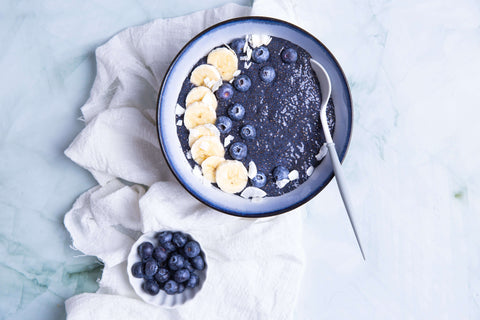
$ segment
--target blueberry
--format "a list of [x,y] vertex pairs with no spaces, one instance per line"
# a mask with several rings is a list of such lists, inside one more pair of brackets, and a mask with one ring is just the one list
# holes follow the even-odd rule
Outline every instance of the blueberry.
[[154,259],[150,259],[146,261],[144,267],[144,273],[145,277],[150,279],[151,278],[157,273],[159,267],[157,263]]
[[232,127],[232,120],[229,118],[225,116],[221,116],[219,117],[218,117],[216,122],[216,126],[222,134],[226,134],[230,132]]
[[232,158],[236,160],[241,160],[247,157],[247,147],[244,143],[240,142],[236,142],[232,144],[229,149],[229,152]]
[[173,236],[172,232],[168,231],[164,231],[157,234],[156,237],[160,244],[165,244],[163,243],[169,242],[171,241]]
[[197,274],[196,273],[192,273],[190,276],[190,278],[187,283],[187,287],[194,288],[199,284],[199,278]]
[[240,134],[243,139],[250,140],[254,139],[256,135],[256,131],[254,127],[251,125],[246,125],[242,127],[240,131]]
[[177,271],[176,271],[174,275],[174,280],[178,283],[182,283],[190,279],[190,274],[189,270],[185,269],[181,269]]
[[155,280],[151,279],[150,280],[146,280],[142,285],[143,290],[149,294],[151,295],[155,295],[159,293],[160,287],[159,285]]
[[184,246],[188,240],[186,235],[180,232],[176,232],[173,234],[173,238],[172,242],[179,248],[180,248]]
[[183,284],[178,284],[178,286],[177,293],[181,293],[185,291],[185,285]]
[[295,63],[298,57],[297,51],[292,48],[288,48],[281,51],[281,59],[286,63]]
[[163,288],[167,294],[172,295],[178,292],[178,285],[175,281],[171,280],[170,280],[166,282]]
[[239,91],[241,92],[245,92],[249,89],[251,85],[251,81],[249,77],[246,75],[245,74],[238,76],[233,83],[235,88]]
[[162,246],[164,247],[167,252],[172,252],[176,250],[176,245],[171,242],[164,242]]
[[276,73],[273,67],[269,66],[264,66],[266,67],[261,68],[259,72],[260,79],[265,82],[268,83],[272,82],[274,79],[276,75]]
[[[185,260],[185,258],[181,255],[175,253],[170,257],[168,265],[170,269],[175,271],[180,269],[183,268]],[[188,243],[187,244],[188,246]]]
[[192,240],[187,243],[184,248],[184,252],[187,257],[192,258],[198,255],[199,255],[201,250],[199,245],[197,241]]
[[229,107],[229,108],[227,112],[229,116],[232,120],[242,120],[245,114],[245,109],[242,104],[236,103]]
[[167,250],[161,246],[158,246],[154,249],[152,257],[158,262],[161,263],[167,260],[168,256]]
[[184,264],[184,268],[188,270],[189,272],[193,272],[194,270],[194,268],[191,263],[187,260],[185,260]]
[[192,258],[191,262],[194,268],[198,270],[203,270],[205,266],[204,260],[203,260],[202,256],[199,255],[193,258]]
[[254,178],[251,181],[251,182],[254,187],[261,188],[265,186],[267,181],[267,179],[266,175],[262,172],[258,171]]
[[268,48],[264,46],[261,46],[254,49],[253,48],[252,55],[252,59],[254,62],[261,63],[266,62],[269,58],[269,52]]
[[216,95],[219,100],[228,100],[232,97],[234,92],[233,89],[232,85],[228,83],[224,83],[226,84],[221,85],[216,92]]
[[289,173],[288,169],[282,166],[278,166],[274,168],[273,173],[273,174],[275,181],[279,181],[284,179],[288,179],[288,175]]
[[230,45],[230,46],[235,52],[238,55],[243,52],[243,49],[245,45],[245,39],[241,38],[239,38],[234,40],[233,40]]
[[170,273],[168,269],[164,268],[159,268],[157,272],[154,277],[156,281],[160,283],[164,283],[164,282],[168,281],[169,277],[170,277]]
[[140,244],[137,249],[140,257],[143,261],[145,261],[151,258],[154,248],[153,244],[149,242],[144,242]]
[[134,264],[133,264],[131,268],[131,272],[134,277],[139,278],[143,278],[144,274],[143,268],[143,264],[142,262],[138,262]]

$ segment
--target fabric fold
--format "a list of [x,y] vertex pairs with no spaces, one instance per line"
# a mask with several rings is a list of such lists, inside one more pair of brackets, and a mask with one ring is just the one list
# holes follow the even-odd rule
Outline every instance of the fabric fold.
[[[158,141],[155,124],[155,106],[160,83],[170,62],[185,43],[202,30],[222,20],[250,14],[251,9],[231,4],[173,19],[159,19],[145,25],[124,30],[96,50],[97,74],[89,99],[81,109],[86,126],[74,140],[65,152],[70,159],[91,172],[99,184],[79,197],[65,217],[64,223],[71,235],[74,247],[84,254],[98,257],[105,265],[97,292],[78,295],[66,300],[67,319],[291,319],[305,261],[302,243],[302,209],[276,217],[260,219],[239,218],[217,212],[195,199],[176,181],[165,163]],[[127,257],[131,247],[142,233],[160,230],[180,230],[190,234],[200,243],[207,257],[208,270],[206,282],[194,299],[174,309],[161,308],[143,303],[128,282]]]

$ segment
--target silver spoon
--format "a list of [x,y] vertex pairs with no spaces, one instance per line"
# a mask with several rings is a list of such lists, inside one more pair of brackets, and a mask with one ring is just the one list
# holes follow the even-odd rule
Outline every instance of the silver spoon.
[[322,99],[321,103],[320,118],[327,146],[332,163],[337,184],[353,230],[355,237],[363,258],[365,261],[365,256],[358,236],[352,216],[353,210],[347,188],[346,180],[343,174],[343,170],[337,154],[333,140],[331,136],[327,121],[326,109],[331,93],[331,81],[324,67],[316,61],[310,58],[310,60],[312,67],[316,74],[319,81]]

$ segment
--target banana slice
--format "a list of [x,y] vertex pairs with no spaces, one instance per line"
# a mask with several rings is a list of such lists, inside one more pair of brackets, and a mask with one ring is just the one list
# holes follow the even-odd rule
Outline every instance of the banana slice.
[[191,150],[192,157],[195,162],[201,165],[204,160],[212,156],[224,157],[225,149],[220,141],[219,137],[213,136],[204,136],[200,138],[192,145]]
[[230,81],[234,77],[234,73],[238,70],[238,60],[236,54],[231,50],[225,47],[221,47],[213,50],[208,54],[207,59],[207,63],[212,65],[216,67],[220,71],[222,79],[226,81]]
[[213,90],[214,87],[218,87],[221,82],[221,75],[219,71],[215,66],[207,64],[203,64],[196,67],[192,72],[190,78],[190,82],[198,86],[205,86]]
[[215,110],[211,108],[206,104],[202,102],[194,102],[189,106],[185,112],[184,117],[184,124],[187,129],[191,129],[200,125],[206,124],[210,123],[211,124],[215,123],[216,119],[216,114]]
[[195,102],[200,102],[200,101],[208,105],[215,110],[216,110],[217,106],[217,100],[215,96],[212,91],[208,88],[203,86],[199,86],[192,89],[187,95],[185,104],[187,108],[191,104]]
[[189,133],[189,146],[191,147],[193,144],[195,142],[200,138],[204,136],[213,136],[220,137],[220,133],[216,126],[212,124],[209,123],[207,124],[202,125],[192,128]]
[[216,170],[219,164],[220,164],[226,160],[222,157],[216,156],[210,156],[203,161],[201,165],[202,169],[203,176],[209,181],[213,183],[217,182],[216,181]]
[[216,182],[219,188],[225,192],[230,193],[237,193],[241,191],[246,187],[248,179],[248,174],[246,169],[242,162],[235,160],[226,160],[218,165],[216,172]]

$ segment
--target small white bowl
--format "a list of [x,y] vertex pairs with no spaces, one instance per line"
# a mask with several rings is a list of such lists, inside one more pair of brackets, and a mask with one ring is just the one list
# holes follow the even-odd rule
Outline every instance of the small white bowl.
[[[150,232],[142,235],[133,245],[128,256],[127,263],[127,270],[129,281],[137,295],[144,301],[152,305],[170,308],[183,304],[194,298],[196,294],[200,291],[206,279],[207,273],[207,263],[205,254],[203,250],[201,254],[205,262],[205,268],[201,271],[195,271],[199,277],[199,285],[194,288],[186,288],[184,292],[179,294],[169,295],[162,290],[160,290],[158,294],[153,296],[145,292],[142,288],[143,278],[137,278],[132,275],[131,270],[133,264],[141,260],[138,254],[138,250],[137,249],[140,244],[144,242],[151,242],[155,247],[158,243],[154,236],[163,230],[154,232]],[[185,233],[190,239],[195,240],[193,237]]]

